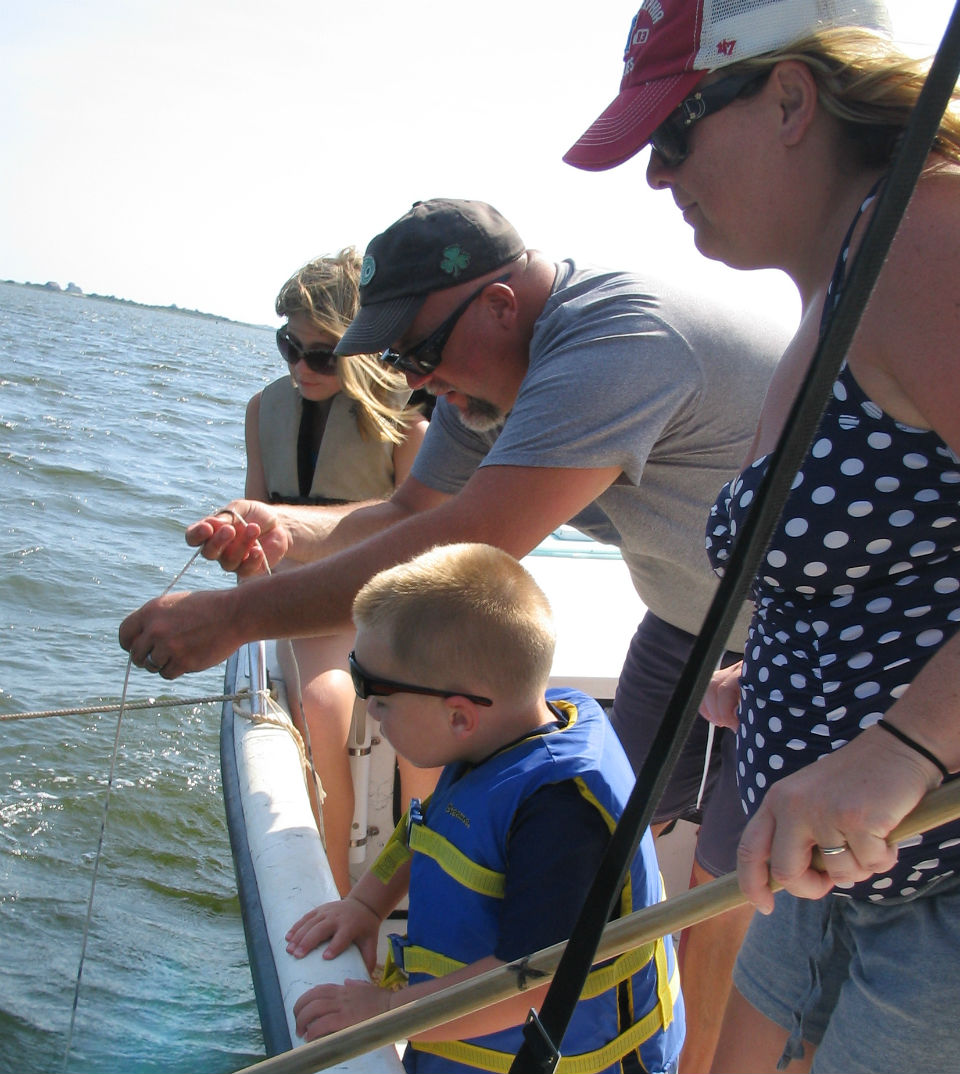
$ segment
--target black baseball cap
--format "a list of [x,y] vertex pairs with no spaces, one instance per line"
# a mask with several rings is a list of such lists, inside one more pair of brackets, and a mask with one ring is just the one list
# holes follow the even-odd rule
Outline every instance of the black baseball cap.
[[404,333],[430,294],[482,276],[518,258],[526,249],[522,240],[510,223],[493,207],[481,201],[445,199],[416,202],[407,213],[368,244],[362,264],[360,282],[360,309],[334,350],[340,355],[375,353],[387,347]]

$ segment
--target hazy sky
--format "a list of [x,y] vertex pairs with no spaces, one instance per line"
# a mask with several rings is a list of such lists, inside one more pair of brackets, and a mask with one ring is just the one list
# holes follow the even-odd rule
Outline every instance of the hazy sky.
[[[726,287],[731,272],[702,260],[668,194],[654,195],[644,184],[645,153],[610,173],[586,174],[562,164],[560,156],[615,95],[620,80],[622,47],[637,0],[488,0],[482,5],[439,0],[1,0],[0,16],[0,280],[75,282],[85,291],[202,310],[256,323],[275,324],[272,301],[282,282],[304,261],[352,242],[360,247],[419,199],[440,196],[480,198],[496,205],[516,226],[528,244],[555,256],[625,268],[640,267],[655,256],[704,281]],[[891,5],[900,35],[933,51],[952,8],[952,0],[895,0]],[[736,274],[737,287],[756,287],[758,300],[796,304],[791,286],[777,273]]]

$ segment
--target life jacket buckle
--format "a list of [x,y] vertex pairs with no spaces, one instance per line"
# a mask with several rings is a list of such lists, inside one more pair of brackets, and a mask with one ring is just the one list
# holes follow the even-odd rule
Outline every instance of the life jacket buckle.
[[419,798],[411,798],[407,816],[407,826],[406,830],[407,844],[409,846],[412,829],[414,824],[423,825],[423,817],[421,801]]

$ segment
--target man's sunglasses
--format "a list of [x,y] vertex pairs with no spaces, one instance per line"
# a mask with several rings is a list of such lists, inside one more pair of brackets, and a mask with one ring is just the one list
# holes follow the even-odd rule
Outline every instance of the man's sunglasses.
[[442,352],[458,321],[473,301],[491,284],[505,282],[511,277],[509,273],[485,283],[467,298],[432,332],[420,342],[402,352],[389,348],[385,349],[380,356],[381,361],[400,371],[425,376],[433,372],[442,360]]
[[330,348],[317,348],[305,349],[295,336],[289,333],[288,326],[284,325],[276,331],[276,340],[278,349],[284,360],[292,366],[303,360],[312,372],[324,375],[333,375],[337,369],[338,356]]
[[384,679],[373,678],[356,662],[355,654],[352,650],[348,656],[348,664],[354,688],[358,698],[364,700],[371,696],[388,696],[398,693],[409,693],[447,698],[452,697],[464,697],[475,704],[483,706],[492,706],[492,699],[469,694],[462,691],[438,689],[402,683]]
[[690,128],[700,120],[719,111],[739,98],[747,96],[759,89],[768,76],[768,72],[754,71],[726,77],[704,87],[683,101],[673,113],[656,128],[650,139],[650,145],[668,168],[676,167],[685,161],[689,154],[688,136]]

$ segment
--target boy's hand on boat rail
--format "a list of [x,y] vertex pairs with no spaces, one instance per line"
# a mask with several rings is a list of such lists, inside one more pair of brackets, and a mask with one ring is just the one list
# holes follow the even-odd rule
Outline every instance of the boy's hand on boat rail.
[[205,559],[217,561],[224,570],[236,573],[240,579],[264,573],[282,559],[289,549],[291,540],[276,511],[265,503],[243,499],[233,501],[223,509],[187,527],[185,534],[187,544],[193,547],[202,546],[201,553]]
[[377,943],[381,918],[366,904],[347,895],[344,899],[320,905],[301,917],[286,934],[288,952],[296,958],[301,958],[325,941],[329,941],[322,955],[326,959],[333,959],[353,944],[357,945],[368,971],[372,972],[376,963]]
[[297,1035],[310,1041],[384,1013],[390,1009],[391,992],[366,981],[348,979],[341,985],[329,984],[316,986],[302,995],[294,1005]]

